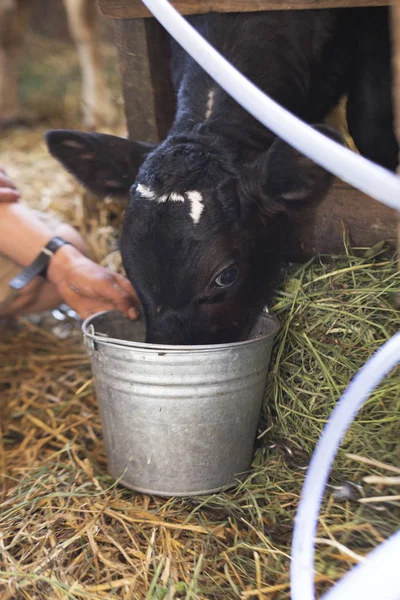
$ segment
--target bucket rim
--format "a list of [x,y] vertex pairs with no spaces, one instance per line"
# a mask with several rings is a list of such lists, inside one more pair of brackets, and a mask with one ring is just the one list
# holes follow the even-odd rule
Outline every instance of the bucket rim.
[[280,323],[275,315],[265,311],[261,312],[258,318],[262,318],[270,321],[272,325],[271,330],[266,333],[252,339],[236,342],[217,344],[191,345],[181,345],[153,344],[144,342],[123,340],[109,337],[90,331],[92,325],[92,321],[102,315],[116,311],[102,311],[86,318],[81,327],[84,337],[94,342],[108,345],[148,351],[171,353],[178,352],[209,352],[213,351],[235,349],[251,345],[258,344],[275,337],[280,328]]

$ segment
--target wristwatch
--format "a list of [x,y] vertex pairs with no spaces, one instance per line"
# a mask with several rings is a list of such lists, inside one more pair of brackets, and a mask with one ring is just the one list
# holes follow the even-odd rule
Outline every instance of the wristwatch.
[[49,264],[52,257],[61,247],[70,243],[60,237],[56,236],[51,239],[41,251],[34,261],[8,283],[9,287],[17,291],[19,291],[32,281],[35,277],[39,276],[46,277]]

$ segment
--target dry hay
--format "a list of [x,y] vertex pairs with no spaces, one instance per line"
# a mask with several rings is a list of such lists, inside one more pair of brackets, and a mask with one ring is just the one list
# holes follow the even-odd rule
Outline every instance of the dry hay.
[[[122,271],[120,259],[115,254],[115,241],[121,221],[123,208],[120,203],[106,199],[95,198],[83,192],[82,187],[48,154],[43,137],[46,130],[52,128],[84,129],[80,117],[80,74],[76,53],[72,45],[65,42],[40,37],[31,33],[27,40],[27,50],[23,64],[21,82],[21,103],[25,113],[33,119],[34,126],[30,128],[22,127],[2,132],[0,139],[0,162],[14,179],[22,193],[23,201],[33,208],[57,215],[80,230],[85,236],[96,260],[116,270]],[[126,130],[123,118],[123,109],[115,48],[109,44],[102,44],[102,53],[107,65],[107,79],[115,106],[119,108],[117,121],[112,128],[102,128],[102,132],[125,136]]]
[[109,216],[117,216],[117,227],[120,224],[123,207],[120,203],[106,199],[95,198],[89,194],[85,193],[76,181],[48,152],[44,140],[44,126],[38,126],[31,129],[17,129],[8,133],[0,142],[0,162],[17,184],[21,192],[23,202],[32,208],[57,216],[80,231],[88,243],[95,259],[105,265],[121,272],[121,266],[119,257],[113,259],[119,234],[119,230]]
[[[306,466],[321,430],[342,391],[363,363],[399,326],[399,315],[393,307],[393,297],[400,289],[400,280],[394,260],[370,254],[361,258],[345,256],[289,269],[273,307],[282,324],[273,359],[252,474],[234,490],[208,497],[165,500],[134,493],[121,487],[107,475],[100,423],[89,363],[77,334],[64,342],[24,320],[21,330],[2,335],[0,384],[4,388],[1,461],[2,483],[0,516],[1,546],[0,589],[4,599],[124,598],[135,599],[183,598],[190,599],[262,598],[278,600],[289,598],[289,553],[294,518]],[[317,586],[321,592],[400,526],[399,371],[395,370],[372,396],[347,435],[332,472],[318,532],[317,553]]]

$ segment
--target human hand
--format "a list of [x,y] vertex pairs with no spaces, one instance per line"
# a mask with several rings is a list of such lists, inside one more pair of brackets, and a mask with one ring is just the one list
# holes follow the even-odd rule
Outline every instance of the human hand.
[[20,199],[20,194],[16,187],[14,183],[7,175],[3,167],[0,165],[0,202],[16,202]]
[[138,318],[139,301],[133,288],[127,279],[121,275],[110,271],[87,258],[71,245],[65,245],[57,251],[50,262],[47,275],[48,280],[56,285],[58,292],[65,302],[84,319],[91,315],[102,311],[118,309],[129,318],[134,319]]

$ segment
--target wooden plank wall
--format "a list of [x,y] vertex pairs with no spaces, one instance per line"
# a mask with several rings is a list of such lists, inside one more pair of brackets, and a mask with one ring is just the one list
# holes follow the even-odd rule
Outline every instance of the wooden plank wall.
[[345,235],[349,235],[353,248],[363,248],[372,246],[383,240],[389,241],[395,246],[397,234],[397,216],[396,211],[343,182],[337,180],[323,201],[316,206],[309,207],[305,206],[299,213],[296,219],[296,230],[300,245],[292,247],[289,258],[293,261],[303,260],[311,257],[318,253],[325,254],[341,254],[344,250],[344,241]]
[[[400,0],[394,0],[391,10],[391,25],[393,49],[392,53],[393,69],[393,97],[396,134],[400,146]],[[398,171],[400,176],[400,151],[399,154],[399,167]]]
[[144,141],[158,141],[165,138],[173,121],[175,110],[175,99],[170,74],[170,45],[167,33],[155,19],[128,19],[124,20],[114,20],[114,36],[119,56],[119,61],[129,138]]
[[[268,10],[292,10],[361,7],[390,5],[390,0],[267,0],[171,0],[171,2],[180,13],[185,15],[196,14],[202,14],[213,11],[220,12],[254,12]],[[98,0],[100,11],[105,15],[118,19],[151,17],[152,15],[140,0]]]
[[[391,10],[391,23],[392,45],[393,82],[393,97],[394,115],[396,135],[399,143],[399,161],[397,171],[400,177],[400,0],[393,0]],[[398,214],[396,215],[398,224],[397,231],[397,244],[398,266],[400,271],[400,220]],[[398,298],[397,303],[400,304],[400,298]]]

